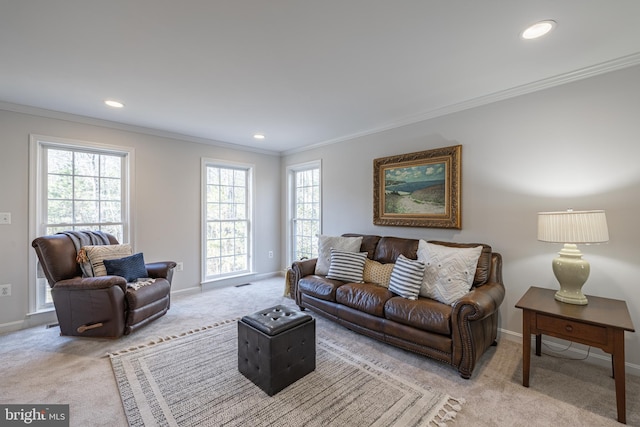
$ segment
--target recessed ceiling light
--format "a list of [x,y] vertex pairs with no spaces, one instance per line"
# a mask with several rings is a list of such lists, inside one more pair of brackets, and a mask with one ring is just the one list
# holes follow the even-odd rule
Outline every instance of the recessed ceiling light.
[[265,139],[265,135],[261,134],[255,134],[252,136],[256,139],[261,140]]
[[124,104],[118,101],[112,100],[105,100],[104,103],[108,106],[115,108],[123,108],[124,106]]
[[556,25],[556,22],[552,20],[545,20],[536,23],[532,25],[527,28],[521,33],[521,37],[528,40],[531,39],[535,39],[545,35],[551,31]]

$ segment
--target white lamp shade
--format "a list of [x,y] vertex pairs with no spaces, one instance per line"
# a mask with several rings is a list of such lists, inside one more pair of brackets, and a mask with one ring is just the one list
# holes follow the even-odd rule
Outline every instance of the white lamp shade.
[[579,211],[568,210],[559,212],[542,212],[538,213],[538,240],[546,242],[579,244],[598,243],[606,242],[609,240],[608,229],[604,210]]

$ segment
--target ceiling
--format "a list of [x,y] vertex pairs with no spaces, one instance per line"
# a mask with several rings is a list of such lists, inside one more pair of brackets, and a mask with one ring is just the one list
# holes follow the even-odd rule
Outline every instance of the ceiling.
[[[535,0],[313,0],[106,0],[0,0],[0,108],[50,110],[104,120],[202,142],[227,143],[267,152],[286,153],[391,128],[587,76],[640,63],[640,0]],[[543,19],[554,19],[558,26],[546,37],[531,41],[522,40],[518,34],[528,25]],[[124,102],[126,108],[114,109],[102,104],[107,97]],[[261,142],[252,137],[258,132],[267,135]]]

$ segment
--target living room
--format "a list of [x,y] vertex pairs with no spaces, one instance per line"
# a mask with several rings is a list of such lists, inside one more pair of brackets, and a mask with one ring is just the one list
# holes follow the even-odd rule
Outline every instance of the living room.
[[[640,299],[636,290],[640,269],[638,256],[640,229],[636,224],[640,208],[640,171],[636,159],[640,158],[640,52],[620,57],[614,55],[607,64],[585,64],[581,69],[508,91],[502,91],[406,124],[379,127],[375,131],[285,152],[251,148],[118,122],[120,112],[108,121],[0,100],[0,138],[3,151],[0,170],[1,212],[11,212],[11,224],[0,225],[0,284],[12,284],[10,297],[0,298],[0,332],[5,333],[55,322],[55,313],[33,314],[30,300],[29,275],[33,264],[31,204],[30,135],[41,135],[135,149],[135,182],[132,206],[132,244],[150,260],[168,259],[183,262],[183,271],[175,272],[172,288],[175,295],[201,292],[201,163],[204,158],[255,165],[255,205],[258,209],[253,226],[253,275],[240,279],[244,282],[282,275],[288,266],[286,234],[287,167],[321,160],[322,190],[322,234],[339,235],[348,232],[463,242],[485,242],[502,255],[506,297],[500,309],[499,340],[522,341],[522,312],[514,306],[529,287],[558,288],[550,263],[562,246],[537,241],[537,212],[546,211],[605,209],[610,238],[607,244],[585,246],[582,251],[591,264],[591,274],[584,288],[585,294],[625,300],[635,326],[640,325]],[[373,221],[373,159],[437,148],[462,144],[461,229],[374,226]],[[627,375],[640,376],[640,334],[625,333]],[[592,348],[585,363],[609,366],[609,355]],[[586,357],[588,348],[576,344],[570,350],[571,357]],[[228,280],[204,288],[216,288],[240,283]]]

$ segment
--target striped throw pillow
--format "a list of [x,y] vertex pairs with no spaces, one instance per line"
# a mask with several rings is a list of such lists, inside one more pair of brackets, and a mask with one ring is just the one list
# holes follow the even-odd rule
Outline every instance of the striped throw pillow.
[[331,250],[329,271],[326,277],[330,279],[334,279],[352,283],[363,283],[363,272],[367,256],[367,252],[360,253],[337,250],[332,248]]
[[117,245],[91,245],[85,246],[81,249],[84,249],[88,258],[93,273],[93,277],[105,276],[107,273],[103,260],[108,259],[118,259],[132,255],[132,247],[128,244],[121,244]]
[[360,249],[363,236],[355,237],[329,236],[321,235],[318,238],[318,256],[315,269],[315,274],[327,276],[330,263],[331,249],[353,252],[358,252]]
[[404,255],[400,255],[397,259],[391,275],[389,290],[394,293],[404,298],[412,300],[416,300],[420,291],[425,269],[425,265],[422,261],[407,259]]

